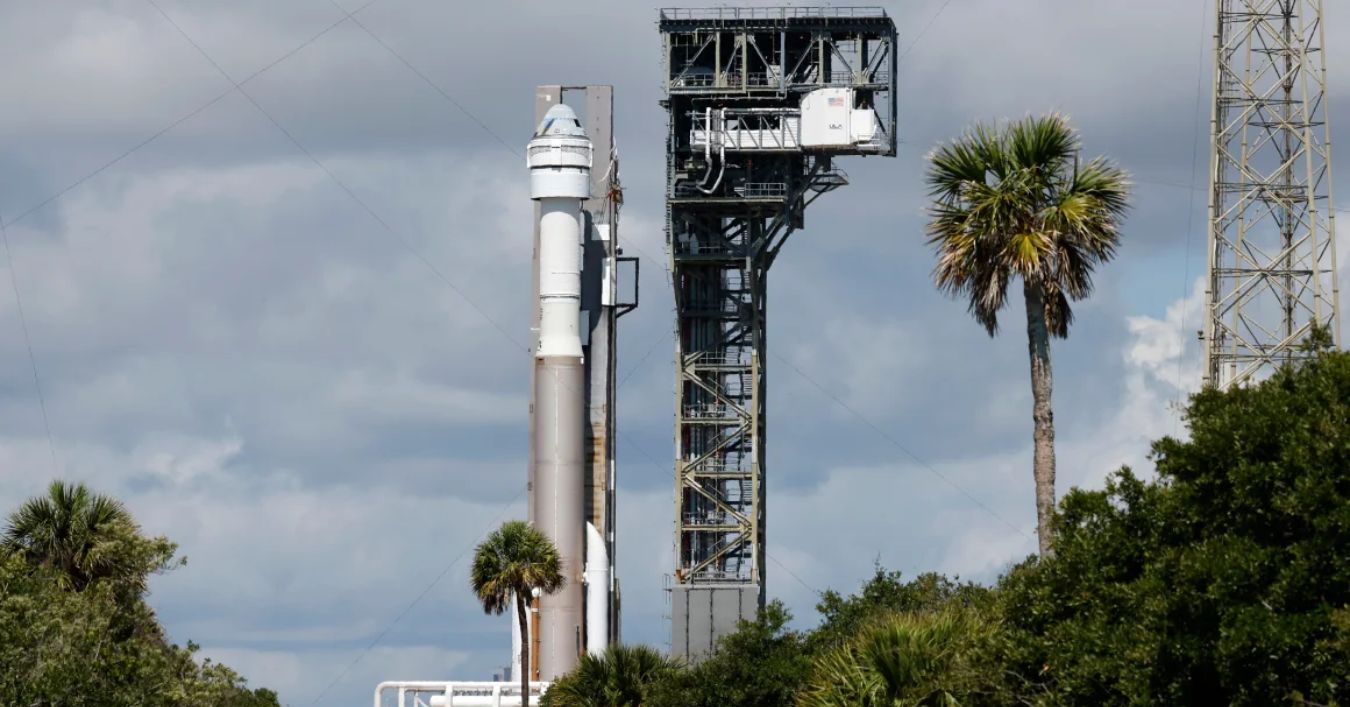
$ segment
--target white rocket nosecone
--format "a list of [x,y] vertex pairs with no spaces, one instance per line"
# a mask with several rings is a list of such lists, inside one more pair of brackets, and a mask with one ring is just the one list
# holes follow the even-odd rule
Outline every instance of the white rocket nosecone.
[[593,155],[592,145],[573,109],[558,103],[547,112],[528,148],[527,155],[531,179],[531,198],[540,202],[539,287],[541,314],[538,357],[557,356],[582,356],[579,328],[580,308],[581,233],[582,229],[581,200],[590,198],[590,173]]
[[549,109],[528,147],[527,156],[531,180],[531,198],[539,203],[538,285],[540,317],[533,414],[532,516],[536,527],[557,546],[567,584],[558,592],[539,597],[538,664],[540,680],[552,681],[575,668],[582,648],[585,556],[584,459],[585,384],[580,333],[581,251],[583,227],[582,201],[589,198],[593,147],[574,111],[561,103]]

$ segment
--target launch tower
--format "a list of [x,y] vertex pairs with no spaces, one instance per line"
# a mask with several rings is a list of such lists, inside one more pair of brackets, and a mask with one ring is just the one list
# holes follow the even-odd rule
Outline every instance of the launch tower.
[[1219,0],[1215,44],[1215,71],[1209,232],[1209,281],[1206,295],[1205,382],[1220,387],[1238,385],[1270,373],[1275,367],[1307,355],[1305,343],[1313,328],[1326,328],[1340,344],[1339,298],[1336,270],[1335,236],[1322,0]]
[[821,195],[848,183],[835,156],[896,154],[896,29],[882,8],[710,8],[661,10],[658,24],[664,44],[665,107],[668,111],[667,233],[677,314],[675,441],[676,565],[671,586],[673,655],[694,658],[705,654],[742,619],[752,619],[765,602],[765,408],[767,272],[789,235],[803,227],[805,208]]

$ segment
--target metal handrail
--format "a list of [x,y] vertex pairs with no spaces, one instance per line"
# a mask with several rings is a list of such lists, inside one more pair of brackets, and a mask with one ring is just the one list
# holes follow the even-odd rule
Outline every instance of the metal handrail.
[[750,364],[748,361],[743,361],[740,356],[733,354],[701,353],[695,354],[690,354],[688,365],[695,366],[741,366],[749,368]]
[[743,197],[748,198],[782,197],[787,195],[788,189],[787,184],[782,182],[746,182],[740,192]]
[[877,6],[809,7],[787,7],[724,7],[702,8],[661,8],[660,13],[661,20],[751,20],[805,18],[883,18],[888,16],[884,8]]

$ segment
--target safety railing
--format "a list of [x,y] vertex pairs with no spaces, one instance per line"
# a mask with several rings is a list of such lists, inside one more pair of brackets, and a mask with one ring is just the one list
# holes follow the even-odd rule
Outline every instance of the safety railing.
[[[373,707],[388,707],[391,700],[398,707],[519,707],[522,703],[520,682],[403,681],[387,681],[379,684],[374,691]],[[547,690],[551,682],[530,682],[531,704],[538,704],[540,698]]]
[[735,419],[749,416],[744,410],[722,403],[706,403],[683,406],[683,418],[689,420],[710,419],[714,420]]
[[736,528],[744,525],[746,521],[724,511],[709,511],[700,513],[684,513],[683,518],[683,524],[686,529],[695,530],[707,529],[717,532],[724,532],[729,528]]
[[741,187],[735,189],[736,193],[745,198],[785,198],[788,192],[788,187],[786,183],[780,182],[770,182],[766,183],[748,182]]
[[749,360],[744,360],[741,356],[732,354],[698,353],[687,355],[688,364],[696,368],[709,367],[745,367],[750,365]]
[[806,7],[724,7],[702,8],[664,8],[660,10],[661,21],[676,20],[713,20],[724,21],[747,20],[775,20],[805,18],[885,18],[887,14],[884,8],[876,6]]
[[[734,463],[729,463],[720,459],[708,459],[693,469],[694,474],[703,475],[712,475],[739,476],[749,474],[750,468],[744,468],[742,464]],[[747,461],[744,466],[749,466]]]

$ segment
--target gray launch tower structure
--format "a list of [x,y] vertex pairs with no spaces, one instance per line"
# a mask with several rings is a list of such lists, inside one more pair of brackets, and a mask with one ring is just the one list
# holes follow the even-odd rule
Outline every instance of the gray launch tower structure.
[[1206,385],[1224,388],[1262,379],[1281,366],[1312,355],[1306,343],[1316,328],[1327,331],[1336,345],[1342,344],[1328,104],[1323,0],[1218,0],[1216,25],[1208,238],[1209,272],[1205,308]]
[[804,226],[804,211],[816,198],[849,182],[834,162],[835,156],[896,154],[896,29],[882,8],[727,8],[661,10],[659,26],[664,44],[665,106],[669,114],[667,204],[667,233],[677,318],[675,460],[676,565],[671,588],[673,655],[695,659],[710,652],[740,619],[752,619],[765,602],[766,518],[766,336],[768,271],[788,237]]

